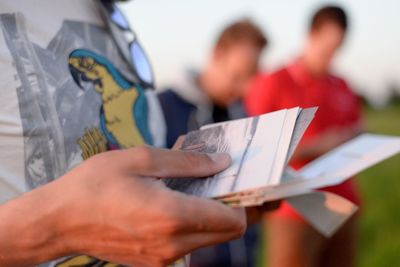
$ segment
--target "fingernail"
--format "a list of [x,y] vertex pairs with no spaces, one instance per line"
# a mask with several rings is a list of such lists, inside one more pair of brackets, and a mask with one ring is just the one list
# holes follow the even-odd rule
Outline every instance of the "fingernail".
[[212,153],[208,154],[208,155],[213,162],[220,164],[229,165],[231,162],[231,157],[226,153]]

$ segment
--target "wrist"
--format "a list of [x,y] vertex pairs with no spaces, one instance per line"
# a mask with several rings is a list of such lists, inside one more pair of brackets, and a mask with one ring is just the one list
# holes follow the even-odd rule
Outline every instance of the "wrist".
[[52,185],[49,184],[25,194],[0,206],[0,236],[2,237],[0,241],[0,266],[26,266],[48,261],[62,256],[70,254],[68,247],[64,245],[62,237],[62,228],[60,222],[60,218],[62,218],[63,208],[59,200],[59,196],[52,192]]

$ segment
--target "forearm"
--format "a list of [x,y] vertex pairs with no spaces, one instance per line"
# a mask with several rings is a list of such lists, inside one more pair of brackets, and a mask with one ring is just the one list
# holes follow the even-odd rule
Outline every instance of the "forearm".
[[0,206],[0,266],[31,266],[41,262],[45,262],[52,259],[68,254],[68,252],[59,238],[58,217],[61,208],[58,202],[48,186],[45,186],[25,194],[18,198],[8,202]]

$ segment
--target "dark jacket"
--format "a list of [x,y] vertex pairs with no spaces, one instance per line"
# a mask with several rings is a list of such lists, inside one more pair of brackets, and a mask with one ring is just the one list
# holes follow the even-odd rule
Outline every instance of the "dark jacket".
[[[192,75],[185,84],[178,88],[172,88],[165,90],[158,95],[164,115],[167,129],[166,143],[169,148],[173,146],[177,138],[181,135],[185,134],[189,131],[198,129],[202,125],[215,122],[224,118],[229,119],[234,119],[245,116],[240,105],[236,105],[226,110],[215,107],[196,85],[194,76]],[[191,267],[251,267],[255,266],[254,261],[257,244],[258,230],[258,226],[253,226],[248,229],[244,237],[237,240],[215,246],[200,249],[191,254]]]

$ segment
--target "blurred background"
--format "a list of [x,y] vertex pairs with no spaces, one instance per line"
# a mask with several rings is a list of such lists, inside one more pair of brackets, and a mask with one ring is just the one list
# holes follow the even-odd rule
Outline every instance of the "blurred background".
[[[208,58],[210,50],[216,37],[225,26],[235,20],[246,17],[257,23],[265,32],[270,42],[261,62],[263,70],[272,71],[291,60],[303,45],[310,17],[317,7],[332,2],[309,0],[290,1],[286,0],[277,1],[259,0],[246,1],[242,0],[196,0],[134,0],[121,5],[152,61],[158,87],[162,87],[178,79],[184,69],[188,67],[201,68]],[[342,6],[348,13],[350,20],[350,27],[345,44],[341,50],[334,64],[334,71],[347,80],[354,89],[364,100],[364,113],[367,132],[400,135],[400,2],[395,0],[367,1],[333,1]],[[357,266],[399,266],[400,256],[400,156],[396,156],[362,173],[358,180],[362,190],[363,204],[360,222]],[[260,253],[259,266],[263,266],[264,254]]]

